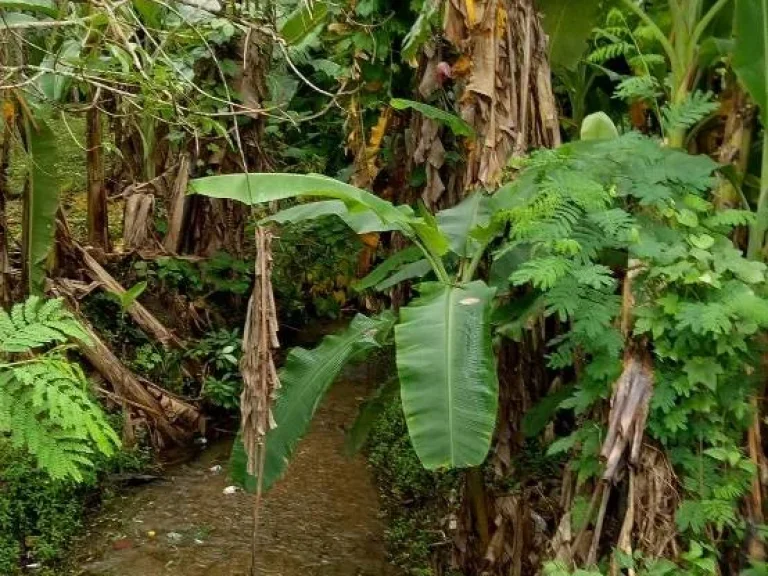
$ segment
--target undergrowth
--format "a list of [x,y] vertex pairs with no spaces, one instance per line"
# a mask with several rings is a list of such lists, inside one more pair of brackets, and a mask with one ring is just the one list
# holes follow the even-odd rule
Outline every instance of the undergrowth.
[[411,444],[400,402],[391,402],[385,409],[373,427],[368,440],[367,455],[375,474],[387,520],[386,538],[391,561],[411,576],[432,576],[433,555],[442,551],[449,554],[451,549],[449,535],[458,499],[459,475],[454,472],[432,472],[423,468]]
[[[94,468],[86,473],[81,483],[69,479],[55,480],[35,466],[34,460],[26,454],[9,446],[5,441],[0,445],[0,574],[7,576],[20,575],[24,566],[40,564],[43,570],[52,570],[66,555],[72,539],[81,532],[86,515],[101,501],[110,497],[113,491],[109,483],[109,475],[138,472],[146,469],[151,460],[150,452],[145,448],[123,449],[110,458],[94,456]],[[110,416],[110,423],[115,430],[120,430],[120,417]],[[37,570],[36,574],[48,574]]]

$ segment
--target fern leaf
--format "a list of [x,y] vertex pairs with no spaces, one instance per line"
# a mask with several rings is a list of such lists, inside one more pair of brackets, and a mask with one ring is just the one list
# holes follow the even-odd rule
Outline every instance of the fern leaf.
[[689,129],[697,124],[720,107],[714,96],[711,92],[706,92],[696,91],[689,96],[686,100],[678,104],[665,104],[662,110],[663,125],[666,131],[671,131],[681,129]]

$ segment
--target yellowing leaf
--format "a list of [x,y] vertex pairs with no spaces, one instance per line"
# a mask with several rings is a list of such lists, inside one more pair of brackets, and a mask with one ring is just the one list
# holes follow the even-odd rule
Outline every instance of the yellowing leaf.
[[15,108],[13,102],[9,99],[3,100],[3,105],[2,112],[5,124],[10,125],[13,123],[15,115]]
[[475,1],[473,0],[465,0],[466,4],[466,12],[467,20],[469,27],[473,27],[477,22]]
[[367,246],[371,248],[376,248],[379,243],[379,233],[367,233],[360,235],[361,242]]

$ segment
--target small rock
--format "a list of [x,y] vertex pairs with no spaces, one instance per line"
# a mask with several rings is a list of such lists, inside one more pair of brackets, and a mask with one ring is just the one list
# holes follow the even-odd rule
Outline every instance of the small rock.
[[208,470],[213,474],[220,474],[222,471],[222,466],[220,465],[216,465],[212,467]]
[[223,490],[223,494],[227,495],[231,495],[234,494],[240,490],[237,486],[228,486]]
[[170,532],[166,535],[168,539],[174,542],[178,542],[182,540],[183,536],[180,533],[176,532]]

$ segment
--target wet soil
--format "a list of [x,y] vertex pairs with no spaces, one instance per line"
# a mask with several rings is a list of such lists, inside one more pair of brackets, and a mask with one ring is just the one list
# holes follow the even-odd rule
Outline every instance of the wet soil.
[[[362,457],[349,458],[344,455],[344,427],[353,421],[361,397],[367,390],[352,377],[335,385],[316,417],[309,433],[301,443],[285,477],[265,496],[259,537],[260,573],[266,576],[392,576],[397,573],[387,563],[385,554],[384,527],[371,475]],[[91,525],[79,546],[77,568],[66,572],[66,576],[225,576],[246,575],[249,566],[252,507],[252,496],[240,492],[225,494],[231,482],[227,474],[229,443],[220,443],[208,448],[196,461],[169,469],[163,481],[137,488],[110,501]]]

